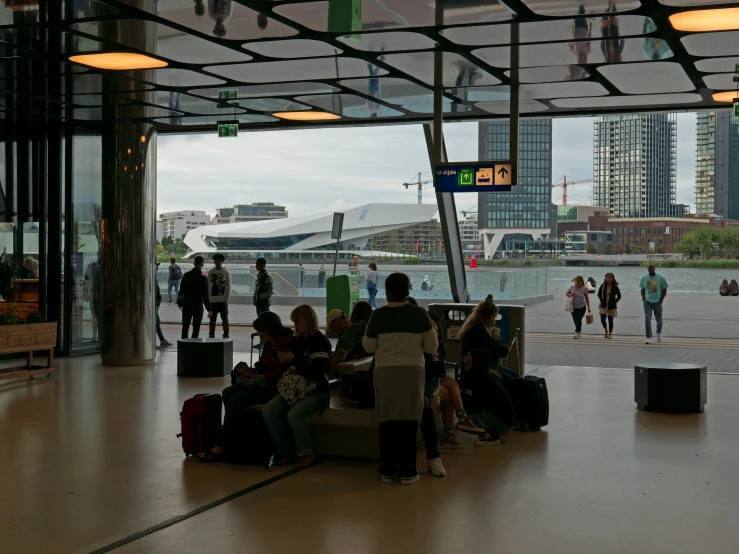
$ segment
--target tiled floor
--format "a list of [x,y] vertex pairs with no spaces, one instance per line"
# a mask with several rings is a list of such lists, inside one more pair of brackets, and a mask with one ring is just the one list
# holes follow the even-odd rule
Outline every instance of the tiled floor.
[[[426,553],[487,552],[524,554],[545,552],[614,554],[626,552],[735,554],[736,548],[735,508],[739,492],[739,427],[739,376],[709,375],[709,404],[704,415],[675,416],[637,412],[633,400],[633,373],[626,371],[565,367],[539,367],[536,374],[547,378],[551,402],[551,422],[544,432],[530,434],[512,433],[501,447],[474,450],[467,436],[465,450],[442,454],[449,476],[440,480],[423,473],[421,483],[408,487],[379,483],[374,464],[329,460],[122,546],[118,552],[241,553]],[[279,470],[185,462],[177,437],[181,402],[196,392],[218,392],[225,379],[186,380],[175,377],[175,354],[164,353],[159,363],[149,368],[103,368],[94,357],[59,360],[60,369],[52,378],[0,384],[0,437],[4,446],[0,464],[4,502],[0,506],[0,552],[59,553],[90,552],[279,474]],[[419,470],[426,467],[419,451]]]

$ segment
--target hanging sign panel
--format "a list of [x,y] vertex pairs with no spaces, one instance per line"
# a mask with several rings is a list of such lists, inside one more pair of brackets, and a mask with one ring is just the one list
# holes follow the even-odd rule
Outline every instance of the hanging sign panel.
[[434,186],[437,193],[444,192],[458,193],[501,192],[512,190],[511,173],[511,164],[507,162],[499,162],[490,161],[484,162],[447,163],[437,165],[434,170]]

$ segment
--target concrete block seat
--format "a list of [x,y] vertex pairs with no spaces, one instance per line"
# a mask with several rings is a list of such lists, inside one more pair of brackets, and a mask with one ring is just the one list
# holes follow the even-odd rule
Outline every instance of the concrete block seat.
[[177,339],[177,375],[184,377],[214,377],[230,375],[233,368],[233,343],[232,339],[204,338],[196,338],[192,339]]
[[693,364],[675,363],[647,363],[635,365],[635,401],[639,410],[672,413],[703,413],[707,398],[707,367]]

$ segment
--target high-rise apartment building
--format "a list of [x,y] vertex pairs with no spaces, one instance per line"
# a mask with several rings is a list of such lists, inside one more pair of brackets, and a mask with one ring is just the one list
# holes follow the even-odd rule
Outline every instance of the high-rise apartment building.
[[[478,223],[481,235],[484,240],[485,256],[491,258],[501,245],[514,241],[537,240],[549,235],[556,226],[556,213],[551,210],[552,123],[550,118],[520,119],[519,128],[518,182],[511,192],[491,193],[480,193],[478,199]],[[479,124],[479,160],[510,160],[510,120],[497,120]]]
[[724,111],[698,112],[696,123],[696,160],[695,193],[697,214],[718,215],[726,219],[739,219],[739,121],[730,109]]
[[676,114],[630,114],[597,117],[594,121],[593,154],[594,181],[593,190],[593,205],[608,207],[610,216],[631,218],[668,217],[675,215],[676,183]]
[[216,214],[212,220],[212,224],[223,224],[276,219],[283,219],[288,217],[288,213],[285,207],[277,205],[271,202],[255,202],[251,204],[236,205],[231,208],[221,208],[216,210]]

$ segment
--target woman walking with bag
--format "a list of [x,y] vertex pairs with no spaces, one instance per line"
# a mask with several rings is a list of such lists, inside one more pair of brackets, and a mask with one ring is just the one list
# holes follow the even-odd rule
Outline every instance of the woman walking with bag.
[[375,309],[379,307],[376,301],[376,296],[378,292],[377,287],[379,276],[377,265],[373,262],[369,264],[369,270],[366,276],[366,286],[368,293],[369,300],[369,304]]
[[308,468],[319,460],[314,452],[307,418],[321,409],[324,404],[328,402],[330,392],[327,376],[330,364],[331,344],[324,334],[318,330],[318,318],[313,308],[308,305],[300,305],[291,312],[291,319],[295,326],[296,335],[289,344],[287,352],[277,352],[279,361],[290,365],[277,384],[278,395],[265,405],[262,413],[275,444],[277,456],[276,465],[286,465],[294,455],[298,455],[297,468]]
[[582,321],[587,309],[589,315],[591,311],[589,301],[588,291],[583,276],[578,276],[573,280],[573,284],[567,291],[566,296],[573,299],[573,307],[572,316],[575,327],[574,339],[579,339],[582,335]]
[[599,312],[604,330],[604,338],[611,339],[614,325],[614,318],[618,316],[617,309],[617,305],[622,296],[616,279],[614,274],[610,272],[606,274],[603,283],[598,290],[597,295],[600,301],[599,308]]

